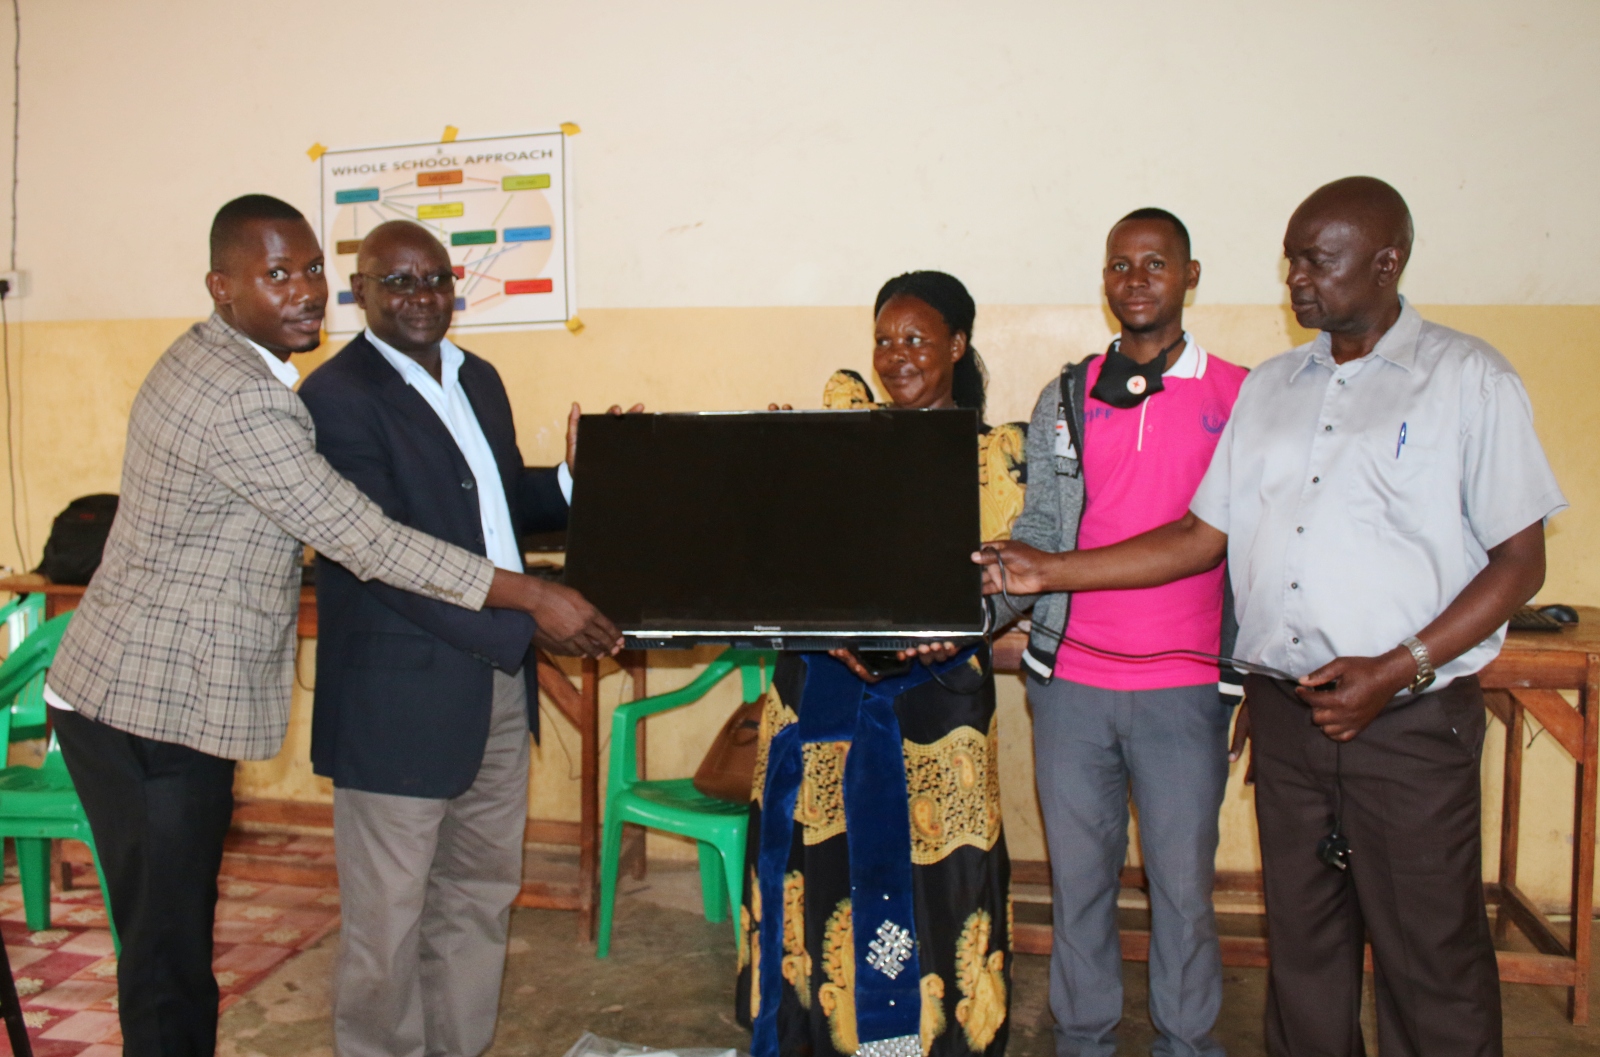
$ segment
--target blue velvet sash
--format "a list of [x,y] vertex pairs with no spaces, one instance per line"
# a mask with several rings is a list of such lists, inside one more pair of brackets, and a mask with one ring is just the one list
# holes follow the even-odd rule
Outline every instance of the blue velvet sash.
[[778,1057],[777,1015],[782,986],[783,882],[792,844],[795,804],[803,774],[803,743],[850,740],[843,787],[851,883],[856,966],[855,989],[858,1037],[864,1057],[920,1056],[920,976],[916,945],[909,814],[901,733],[893,707],[896,697],[942,673],[964,665],[973,651],[967,651],[934,668],[916,663],[908,673],[873,684],[864,683],[843,664],[825,654],[808,654],[798,722],[782,730],[770,743],[759,838],[758,869],[762,909],[760,928],[760,1009],[753,1028],[752,1057]]

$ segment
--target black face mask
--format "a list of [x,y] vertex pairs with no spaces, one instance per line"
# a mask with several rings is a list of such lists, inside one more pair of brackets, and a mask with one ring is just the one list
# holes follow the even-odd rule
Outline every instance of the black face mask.
[[1166,355],[1185,339],[1181,335],[1178,341],[1164,349],[1148,363],[1140,364],[1120,352],[1118,341],[1114,341],[1108,347],[1098,379],[1090,394],[1094,398],[1119,409],[1129,409],[1137,406],[1151,395],[1162,391],[1164,387],[1162,377],[1166,367]]

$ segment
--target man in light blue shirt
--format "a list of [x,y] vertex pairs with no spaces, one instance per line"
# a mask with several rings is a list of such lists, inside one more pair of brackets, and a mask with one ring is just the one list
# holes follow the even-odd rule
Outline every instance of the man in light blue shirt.
[[[531,646],[544,637],[536,622],[517,612],[457,613],[390,590],[372,590],[336,563],[322,559],[318,571],[320,641],[312,742],[313,767],[334,781],[335,833],[343,915],[334,1004],[336,1050],[344,1057],[477,1055],[493,1040],[511,903],[520,890],[531,731],[537,732],[538,692]],[[456,297],[449,253],[423,227],[398,220],[375,228],[362,243],[351,285],[368,329],[308,378],[300,392],[316,423],[318,451],[395,519],[485,555],[499,568],[523,571],[520,534],[564,528],[571,483],[567,470],[524,467],[505,390],[494,367],[447,339]]]

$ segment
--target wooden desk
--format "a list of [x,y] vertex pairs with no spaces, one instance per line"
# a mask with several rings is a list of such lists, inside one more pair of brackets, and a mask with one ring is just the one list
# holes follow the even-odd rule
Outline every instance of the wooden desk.
[[[1500,908],[1495,923],[1497,935],[1503,938],[1510,924],[1516,924],[1535,946],[1537,953],[1499,952],[1500,977],[1507,981],[1567,986],[1569,1018],[1576,1024],[1587,1023],[1596,837],[1596,786],[1600,757],[1600,607],[1578,607],[1581,624],[1555,632],[1519,632],[1511,634],[1500,656],[1480,673],[1490,711],[1506,726],[1499,877],[1486,887],[1490,900]],[[1525,717],[1531,714],[1576,762],[1570,922],[1564,939],[1517,886]],[[1567,703],[1560,690],[1577,691],[1577,707]]]
[[[26,573],[0,579],[0,591],[15,594],[39,593],[45,596],[45,615],[47,619],[76,609],[86,589],[83,585],[56,584],[40,574]],[[299,638],[317,638],[317,617],[315,591],[313,587],[301,587],[297,633]]]
[[[578,911],[580,939],[592,943],[597,918],[600,815],[599,800],[599,661],[582,660],[579,687],[543,651],[537,652],[539,687],[580,733],[580,820],[575,823],[562,820],[529,819],[525,838],[531,843],[576,845],[578,849],[578,878],[576,883],[526,879],[515,903],[520,906]],[[24,574],[0,579],[0,592],[44,594],[46,601],[46,619],[77,608],[85,590],[84,586],[55,584],[39,574]],[[637,878],[645,875],[644,829],[631,825],[625,829],[621,863]],[[317,638],[318,627],[315,588],[301,588],[296,634],[301,638]],[[626,651],[615,659],[630,679],[635,700],[646,693],[645,654]],[[644,756],[644,728],[639,731],[639,758]]]
[[[1489,712],[1507,726],[1498,879],[1485,885],[1487,899],[1495,908],[1496,937],[1503,939],[1514,923],[1536,948],[1534,952],[1498,951],[1499,970],[1502,981],[1567,987],[1569,1017],[1575,1025],[1587,1023],[1596,837],[1596,785],[1600,762],[1600,613],[1600,607],[1578,607],[1581,623],[1557,632],[1511,632],[1500,655],[1480,673]],[[1517,886],[1525,719],[1530,714],[1576,761],[1571,920],[1563,935]],[[1265,939],[1233,936],[1221,938],[1224,965],[1263,966],[1268,962]],[[997,671],[1019,671],[1027,634],[1013,629],[994,642],[994,665]],[[1018,923],[1013,932],[1018,952],[1048,954],[1052,943],[1050,926]],[[1122,935],[1124,959],[1148,960],[1149,932],[1128,929]],[[1577,692],[1578,706],[1569,705],[1561,690]],[[1139,871],[1125,871],[1125,881],[1143,882]],[[1242,884],[1236,886],[1260,891],[1259,878]]]

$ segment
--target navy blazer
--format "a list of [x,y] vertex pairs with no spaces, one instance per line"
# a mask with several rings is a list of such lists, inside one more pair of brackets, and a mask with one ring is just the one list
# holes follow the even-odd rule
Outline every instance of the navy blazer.
[[[319,633],[311,754],[315,772],[341,788],[438,799],[458,797],[474,782],[487,742],[495,668],[527,679],[529,728],[538,736],[538,687],[530,653],[535,621],[520,611],[487,608],[474,612],[372,581],[362,582],[341,566],[319,555],[317,574]],[[474,476],[453,438],[431,406],[362,334],[306,378],[299,391],[316,424],[316,449],[392,519],[477,553],[486,554]],[[498,465],[517,535],[565,528],[568,510],[553,469],[526,469],[516,443],[512,411],[496,368],[468,352],[458,376]]]

